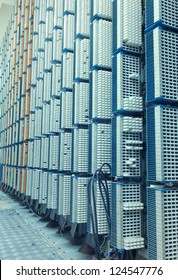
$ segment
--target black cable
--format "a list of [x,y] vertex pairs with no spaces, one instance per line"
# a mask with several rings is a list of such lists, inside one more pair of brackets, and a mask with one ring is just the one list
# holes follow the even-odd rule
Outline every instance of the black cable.
[[[105,194],[105,198],[104,200],[104,195],[102,193],[102,189],[100,188],[101,195],[103,200],[103,204],[105,207],[107,217],[108,221],[109,229],[110,231],[110,202],[109,193],[109,189],[105,174],[103,172],[101,168],[99,171],[98,177],[99,175],[99,185],[102,186]],[[106,203],[107,203],[106,207],[105,204]],[[105,165],[104,163],[103,167]],[[109,167],[110,169],[110,166]],[[106,199],[106,202],[105,201]]]
[[[106,214],[107,220],[108,221],[109,229],[110,231],[110,212],[108,206],[109,206],[108,203],[107,194],[105,188],[105,187],[102,181],[99,181],[99,188],[103,203]],[[105,197],[102,190],[102,186],[103,187],[105,195]]]
[[95,236],[96,244],[97,254],[97,258],[100,259],[100,252],[99,247],[100,249],[99,241],[98,226],[97,211],[96,201],[95,194],[95,184],[93,180],[92,185],[92,195],[94,211],[94,221],[95,229],[94,227]]
[[99,246],[98,247],[99,242],[97,234],[97,232],[95,232],[96,226],[94,223],[94,216],[92,215],[95,215],[95,223],[96,221],[96,211],[94,214],[93,212],[91,199],[92,195],[93,183],[93,177],[91,177],[88,184],[88,194],[89,210],[91,220],[92,230],[94,238],[95,244],[95,251],[97,259],[100,259],[100,255]]
[[[95,189],[98,185],[101,197],[105,211],[108,225],[108,232],[109,230],[108,238],[110,239],[111,228],[110,211],[110,204],[109,189],[107,181],[107,176],[105,175],[109,175],[103,170],[105,166],[106,168],[107,166],[111,174],[111,168],[109,164],[108,163],[104,163],[100,168],[96,170],[96,171],[90,179],[88,185],[88,195],[89,211],[91,220],[92,230],[94,238],[95,244],[95,250],[96,256],[99,260],[101,257],[101,251],[99,239],[98,228],[97,209],[95,193]],[[104,238],[104,243],[103,241],[104,245],[106,241],[106,236]]]

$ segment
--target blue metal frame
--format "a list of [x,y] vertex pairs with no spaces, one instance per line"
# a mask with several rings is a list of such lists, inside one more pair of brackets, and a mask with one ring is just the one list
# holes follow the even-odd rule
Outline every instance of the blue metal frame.
[[[157,22],[154,22],[154,0],[147,0],[146,3],[146,28],[145,32],[149,32],[150,31],[158,26],[162,26],[161,27],[166,29],[167,28],[175,32],[178,32],[178,28],[171,26],[165,22],[160,18]],[[168,17],[170,16],[169,14]]]

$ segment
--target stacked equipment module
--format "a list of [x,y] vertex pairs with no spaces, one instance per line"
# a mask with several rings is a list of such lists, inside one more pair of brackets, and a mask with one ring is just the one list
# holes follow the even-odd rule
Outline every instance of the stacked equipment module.
[[[178,77],[177,73],[178,63],[178,10],[177,1],[155,0],[146,0],[146,27],[145,31],[146,63],[146,114],[144,114],[144,49],[142,36],[145,0],[17,0],[14,13],[6,32],[0,52],[0,167],[3,166],[3,187],[24,201],[42,216],[55,220],[62,228],[70,226],[74,239],[85,235],[88,244],[95,247],[96,257],[101,258],[106,251],[118,257],[134,256],[136,250],[144,247],[144,241],[145,187],[145,178],[147,181],[148,259],[178,259],[178,235],[174,227],[178,222],[178,174],[177,170],[178,152]],[[144,148],[145,138],[147,142],[147,154]],[[146,133],[143,129],[146,117]],[[144,165],[147,160],[146,176]]]
[[111,195],[111,245],[120,251],[136,249],[144,247],[144,239],[142,236],[142,219],[141,210],[143,209],[142,196],[142,183],[143,139],[143,119],[142,115],[143,109],[143,102],[141,82],[141,76],[142,34],[142,0],[129,1],[117,0],[113,1],[113,65],[112,98],[112,109],[113,113],[112,124],[112,174],[116,182],[112,182]]
[[38,25],[34,29],[34,40],[36,40],[33,45],[33,59],[32,57],[33,62],[32,66],[33,76],[33,80],[31,85],[33,86],[33,93],[35,96],[32,95],[33,103],[33,108],[31,105],[31,113],[33,116],[34,123],[33,126],[32,135],[33,147],[33,151],[31,155],[32,159],[32,183],[29,189],[31,188],[31,192],[30,197],[31,204],[33,203],[38,205],[39,197],[40,174],[42,172],[40,164],[41,152],[41,145],[42,139],[41,141],[42,131],[41,127],[42,113],[43,91],[44,76],[43,71],[44,73],[44,57],[45,37],[46,17],[45,19],[46,11],[46,1],[35,1],[35,10],[36,16],[35,23]]
[[[104,163],[111,164],[111,94],[112,72],[111,64],[112,50],[112,0],[104,0],[100,1],[92,0],[91,4],[90,19],[91,17],[90,30],[90,66],[89,95],[89,117],[90,121],[89,128],[89,148],[90,152],[89,157],[89,172],[95,177],[96,172]],[[88,187],[88,215],[87,230],[88,234],[87,243],[93,246],[91,241],[93,236],[95,243],[95,249],[99,248],[95,236],[108,235],[110,228],[107,218],[108,213],[106,213],[104,205],[105,203],[109,203],[109,197],[101,195],[100,183],[94,179]],[[110,170],[105,166],[102,171],[106,172],[109,176]],[[108,196],[110,191],[110,182],[108,182],[109,188]]]
[[178,240],[176,228],[177,223],[178,219],[177,215],[178,201],[178,187],[165,187],[158,185],[152,185],[147,188],[148,212],[148,253],[149,259],[154,260],[173,260],[178,259],[177,240]]
[[73,92],[74,96],[73,103],[73,117],[72,122],[73,126],[72,137],[72,170],[73,174],[71,184],[71,205],[70,220],[72,224],[73,233],[77,231],[78,236],[83,232],[86,233],[87,213],[87,187],[89,179],[88,168],[89,144],[89,132],[88,128],[89,118],[89,80],[90,36],[90,4],[88,0],[77,0],[75,3],[75,22],[74,41],[74,61]]
[[45,213],[45,207],[47,209],[51,219],[54,219],[57,212],[58,203],[57,194],[59,186],[59,176],[57,173],[59,170],[59,158],[60,128],[60,95],[61,83],[60,85],[61,77],[61,64],[62,46],[61,44],[62,40],[61,36],[62,28],[62,14],[63,0],[59,1],[46,1],[46,10],[44,15],[46,21],[44,53],[44,59],[43,68],[44,74],[42,106],[42,119],[41,158],[41,167],[43,170],[40,176],[39,203],[43,205]]
[[89,169],[90,173],[94,173],[104,162],[111,164],[111,86],[112,82],[111,61],[112,51],[111,47],[112,31],[112,1],[92,1],[91,16],[91,23],[90,66],[90,84],[89,117],[92,123],[90,126],[91,136],[90,143],[91,153],[89,165]]
[[57,213],[64,226],[63,218],[68,223],[70,212],[70,193],[71,183],[72,161],[72,120],[73,98],[73,81],[74,47],[74,37],[75,1],[65,0],[63,2],[63,16],[62,20],[63,24],[62,37],[62,56],[61,79],[61,92],[60,97],[61,103],[60,126],[60,147],[59,172],[60,170],[59,179],[58,202],[58,208]]
[[[30,89],[31,93],[30,106],[29,129],[30,150],[29,151],[28,158],[27,189],[26,196],[29,201],[31,205],[35,205],[36,208],[38,205],[43,206],[42,200],[40,196],[41,192],[40,188],[43,174],[43,169],[44,161],[46,161],[46,155],[42,155],[42,146],[44,147],[42,123],[43,117],[43,95],[44,73],[45,45],[46,23],[46,1],[34,1],[34,22],[32,42],[32,64],[31,87]],[[47,188],[46,190],[45,199],[47,196]]]
[[171,4],[166,1],[162,1],[158,0],[154,1],[149,0],[146,4],[146,28],[145,32],[146,46],[146,99],[147,107],[146,111],[147,117],[147,179],[149,186],[147,190],[148,216],[148,259],[178,259],[178,249],[177,244],[178,236],[177,231],[172,228],[178,223],[177,185],[178,181],[178,175],[177,166],[178,160],[177,156],[178,148],[177,138],[178,104],[178,76],[177,71],[178,63],[177,59],[178,53],[178,10],[177,1],[171,1]]

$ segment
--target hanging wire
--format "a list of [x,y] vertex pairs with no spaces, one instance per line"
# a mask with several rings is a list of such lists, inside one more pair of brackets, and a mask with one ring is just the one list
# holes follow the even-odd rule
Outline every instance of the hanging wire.
[[[107,184],[108,173],[106,173],[106,168],[108,169],[111,174],[111,167],[108,163],[104,163],[100,168],[96,170],[96,171],[90,179],[88,185],[88,194],[89,212],[91,223],[92,230],[95,244],[95,252],[97,259],[101,259],[101,253],[103,253],[103,249],[105,245],[107,240],[110,239],[111,229],[110,207],[110,200],[108,182]],[[104,238],[102,243],[100,246],[100,240],[98,232],[98,225],[97,208],[97,204],[95,194],[96,196],[96,189],[98,186],[104,208],[108,225],[108,235],[104,236]]]

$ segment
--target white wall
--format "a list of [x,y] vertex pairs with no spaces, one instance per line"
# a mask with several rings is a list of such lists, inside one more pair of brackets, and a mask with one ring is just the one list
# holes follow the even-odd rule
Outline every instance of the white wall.
[[15,5],[13,4],[17,1],[15,0],[0,0],[0,7],[1,9],[1,4],[4,4],[2,3],[9,5]]
[[[14,0],[10,0],[8,1],[0,1],[0,43],[1,43],[5,33],[11,17],[12,11],[13,13],[13,7],[14,9],[13,5],[9,5],[9,4],[13,4]],[[3,4],[6,3],[8,4]]]

